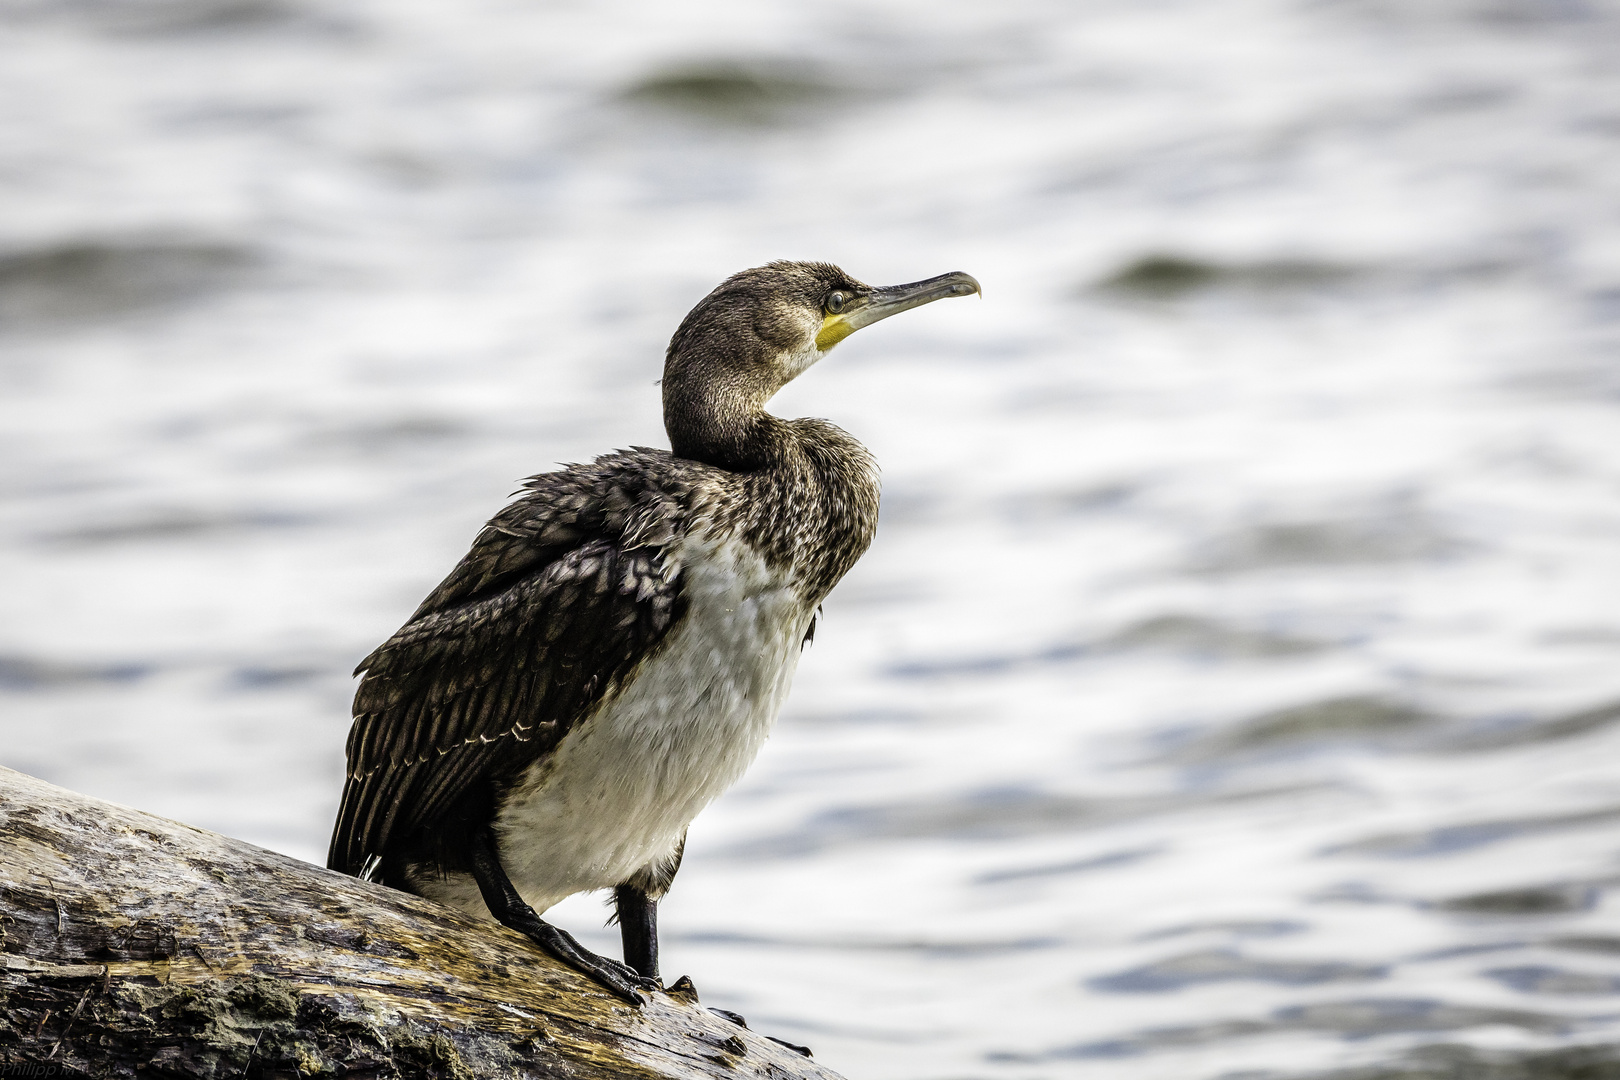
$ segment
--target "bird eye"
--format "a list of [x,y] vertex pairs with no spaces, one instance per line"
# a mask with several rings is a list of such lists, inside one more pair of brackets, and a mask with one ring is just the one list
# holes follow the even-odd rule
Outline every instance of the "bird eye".
[[834,291],[827,297],[826,304],[826,310],[830,313],[836,314],[842,311],[847,303],[849,298],[846,293],[839,291]]

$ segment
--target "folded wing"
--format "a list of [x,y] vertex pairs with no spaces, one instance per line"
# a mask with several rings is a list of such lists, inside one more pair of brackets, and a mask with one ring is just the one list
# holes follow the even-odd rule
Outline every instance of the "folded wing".
[[467,556],[398,632],[363,661],[349,740],[347,779],[329,854],[330,868],[357,875],[371,855],[382,859],[382,879],[399,886],[400,859],[424,857],[448,869],[460,869],[471,832],[489,819],[497,789],[548,753],[655,649],[683,612],[678,574],[669,573],[663,558],[672,530],[656,526],[676,508],[594,478],[555,473],[531,479],[529,492],[485,527]]

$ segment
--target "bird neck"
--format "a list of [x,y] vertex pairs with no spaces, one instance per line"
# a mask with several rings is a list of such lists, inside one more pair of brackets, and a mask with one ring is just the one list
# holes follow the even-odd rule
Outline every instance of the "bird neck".
[[773,564],[791,570],[805,604],[816,605],[868,547],[875,530],[879,506],[879,484],[876,464],[866,449],[848,433],[823,420],[801,419],[789,421],[779,420],[781,461],[768,470],[751,473],[739,478],[746,497],[740,501],[746,521],[742,531],[749,544]]
[[664,420],[672,451],[678,457],[699,461],[735,472],[751,472],[771,468],[781,462],[791,434],[784,423],[763,410],[768,394],[761,388],[742,385],[718,385],[706,379],[702,385],[692,386],[687,380],[666,376],[664,391]]

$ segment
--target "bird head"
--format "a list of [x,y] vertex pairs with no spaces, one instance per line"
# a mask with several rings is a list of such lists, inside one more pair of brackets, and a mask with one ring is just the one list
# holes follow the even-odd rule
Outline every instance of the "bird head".
[[732,466],[749,464],[745,446],[753,418],[762,415],[769,398],[854,332],[892,315],[942,298],[980,293],[980,284],[971,276],[957,271],[905,285],[875,287],[856,280],[837,267],[826,263],[781,261],[736,273],[718,286],[687,315],[672,338],[666,356],[664,387],[665,423],[676,455]]

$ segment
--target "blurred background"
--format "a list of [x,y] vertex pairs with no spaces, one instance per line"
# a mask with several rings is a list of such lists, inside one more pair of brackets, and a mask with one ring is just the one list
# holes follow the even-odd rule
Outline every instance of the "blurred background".
[[[1595,1077],[1620,1071],[1620,713],[1620,6],[1579,0],[1023,0],[857,4],[298,0],[4,0],[0,39],[0,762],[55,782],[322,862],[339,791],[353,665],[402,622],[524,476],[628,444],[664,445],[657,381],[668,336],[687,309],[727,273],[777,257],[826,259],[875,284],[969,270],[986,298],[932,306],[859,335],[776,400],[777,413],[829,417],[867,442],[886,470],[882,525],[874,548],[834,594],[776,734],[746,780],[699,819],[664,919],[666,971],[854,1078]],[[617,948],[599,898],[574,898],[554,914],[598,949]]]

